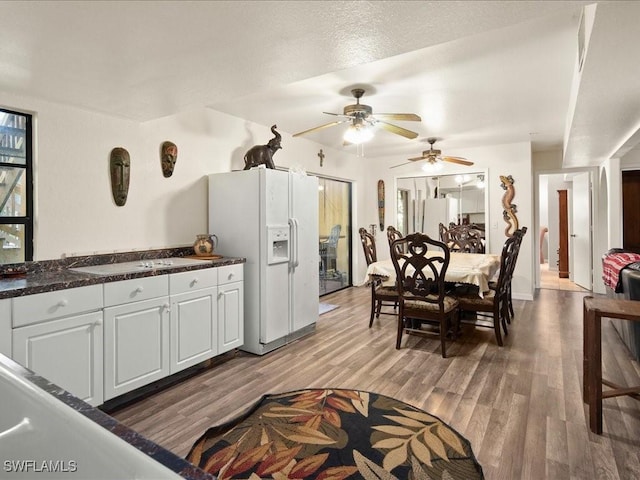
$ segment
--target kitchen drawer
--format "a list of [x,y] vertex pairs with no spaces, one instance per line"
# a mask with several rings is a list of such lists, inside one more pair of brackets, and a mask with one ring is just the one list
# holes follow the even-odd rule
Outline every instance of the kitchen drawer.
[[218,282],[218,268],[208,268],[183,272],[168,275],[169,276],[169,289],[171,295],[188,292],[210,287],[215,287]]
[[103,285],[92,285],[90,286],[67,289],[13,298],[13,328],[49,320],[99,309],[103,307]]
[[234,282],[241,281],[243,280],[243,264],[237,264],[233,265],[230,265],[217,268],[218,272],[218,284],[221,285]]
[[140,301],[168,295],[168,279],[169,275],[158,275],[160,276],[147,277],[113,282],[104,284],[104,303],[106,307]]

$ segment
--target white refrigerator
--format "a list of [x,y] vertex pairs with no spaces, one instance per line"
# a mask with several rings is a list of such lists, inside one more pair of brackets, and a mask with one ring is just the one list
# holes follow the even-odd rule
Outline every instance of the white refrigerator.
[[247,258],[244,270],[244,328],[244,344],[242,350],[261,355],[314,331],[319,312],[318,177],[259,167],[250,170],[213,174],[209,176],[209,233],[217,235],[218,243],[215,253],[222,255]]

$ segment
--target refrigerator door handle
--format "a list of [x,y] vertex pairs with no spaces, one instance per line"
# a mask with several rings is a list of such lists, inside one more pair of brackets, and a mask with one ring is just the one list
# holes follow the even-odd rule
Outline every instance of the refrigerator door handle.
[[298,267],[299,265],[299,248],[298,250],[299,242],[299,223],[296,217],[293,219],[295,230],[295,235],[294,233],[295,238],[294,249],[295,253],[294,262],[294,267]]
[[289,218],[288,223],[290,227],[290,238],[289,245],[290,243],[289,260],[290,268],[294,268],[298,266],[297,251],[297,240],[298,242],[297,233],[297,221],[293,218]]

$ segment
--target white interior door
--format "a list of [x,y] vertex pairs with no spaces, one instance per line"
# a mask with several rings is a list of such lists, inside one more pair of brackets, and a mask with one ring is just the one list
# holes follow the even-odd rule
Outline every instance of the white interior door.
[[592,256],[591,252],[592,248],[591,231],[591,203],[590,172],[585,172],[573,176],[572,203],[572,221],[570,241],[570,249],[571,261],[573,268],[573,282],[588,290],[592,290]]

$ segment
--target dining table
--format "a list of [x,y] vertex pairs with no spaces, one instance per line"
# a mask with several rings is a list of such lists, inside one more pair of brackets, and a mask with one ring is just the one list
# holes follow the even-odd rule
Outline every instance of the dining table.
[[[445,282],[460,284],[468,284],[477,286],[479,296],[483,298],[483,294],[489,290],[489,281],[493,279],[500,267],[500,255],[492,254],[481,254],[457,252],[451,252],[449,264],[444,278]],[[384,286],[395,286],[396,280],[396,274],[392,259],[385,259],[379,261],[373,262],[368,266],[366,274],[368,279],[381,279]],[[434,251],[431,255],[441,255],[440,251]]]

